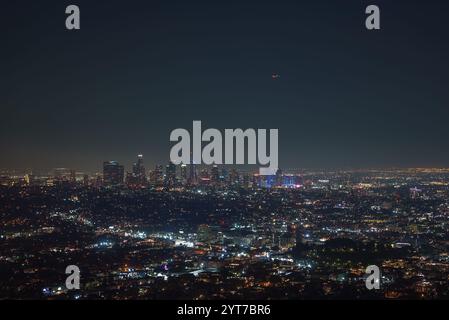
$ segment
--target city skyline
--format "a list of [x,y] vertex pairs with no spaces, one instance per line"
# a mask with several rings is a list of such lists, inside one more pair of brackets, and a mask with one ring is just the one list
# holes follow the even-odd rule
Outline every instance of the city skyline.
[[[55,170],[60,169],[74,170],[78,174],[84,174],[94,175],[102,172],[104,162],[116,162],[124,167],[124,172],[132,173],[132,170],[134,162],[131,160],[122,161],[112,160],[103,160],[92,170],[88,169],[84,170],[78,166],[73,167],[61,165],[59,166],[38,168],[34,167],[0,167],[0,172],[11,173],[16,173],[20,174],[29,172],[30,173],[43,175],[50,174]],[[281,170],[285,170],[294,173],[303,171],[318,172],[350,171],[379,170],[445,170],[449,170],[449,166],[395,166],[374,166],[338,166],[316,167],[302,167],[298,166],[286,167],[280,167]],[[233,165],[222,164],[216,165],[214,164],[210,165],[202,164],[196,166],[200,168],[211,169],[215,166],[226,168],[233,168],[241,172],[245,172],[258,174],[259,166],[255,165],[241,165],[231,164]],[[147,164],[144,172],[148,173],[153,170],[158,166],[164,166],[170,163],[170,159],[165,162],[146,162]],[[181,163],[180,165],[176,165],[177,168],[181,167]]]
[[[167,316],[228,317],[245,315],[272,318],[289,305],[298,312],[301,300],[449,300],[449,0],[341,0],[231,0],[221,1],[199,0],[74,0],[40,1],[3,1],[0,7],[2,26],[0,100],[0,300],[144,300]],[[121,306],[125,318],[133,314]]]
[[[274,188],[237,183],[235,175],[222,184],[174,184],[168,178],[159,186],[140,187],[115,185],[92,184],[76,180],[73,173],[61,170],[55,183],[42,185],[29,179],[22,184],[0,184],[0,213],[2,221],[0,266],[3,274],[0,295],[2,299],[63,300],[148,300],[185,299],[189,300],[230,299],[284,300],[375,299],[397,300],[448,299],[447,275],[449,271],[448,242],[449,190],[449,170],[402,170],[357,172],[309,173],[303,176],[299,188],[290,177],[277,181]],[[367,267],[374,265],[381,269],[380,287],[372,288],[366,285]],[[64,284],[68,264],[80,271],[79,289]],[[143,163],[136,160],[134,173],[138,174]],[[118,172],[108,168],[111,178]],[[215,170],[211,174],[219,179],[220,173]],[[105,162],[105,167],[121,165]],[[70,175],[66,181],[64,174]]]
[[[142,154],[138,154],[135,159],[130,170],[120,162],[113,160],[103,162],[101,171],[93,173],[80,171],[73,168],[58,167],[45,172],[34,171],[30,169],[24,170],[8,170],[0,169],[0,185],[7,187],[31,187],[35,186],[48,187],[60,186],[71,187],[78,186],[99,188],[104,187],[127,187],[132,189],[161,188],[205,187],[222,188],[226,186],[249,188],[282,188],[299,189],[304,188],[307,183],[305,177],[318,174],[324,175],[345,174],[351,175],[358,174],[382,174],[389,173],[394,175],[399,173],[412,175],[419,174],[442,174],[449,173],[449,168],[337,168],[333,169],[279,168],[271,175],[261,175],[258,170],[247,168],[250,166],[226,165],[219,165],[175,164],[170,161],[165,164],[158,164],[148,167]],[[415,191],[419,189],[414,186]]]

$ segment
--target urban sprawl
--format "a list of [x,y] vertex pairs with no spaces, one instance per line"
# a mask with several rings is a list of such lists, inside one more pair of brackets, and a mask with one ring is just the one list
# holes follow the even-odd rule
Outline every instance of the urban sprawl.
[[[1,170],[0,175],[0,271],[1,275],[0,299],[429,299],[449,297],[449,169],[291,170],[279,170],[273,176],[261,176],[256,173],[223,166],[174,165],[157,166],[152,170],[145,169],[143,156],[139,155],[130,173],[116,161],[104,161],[102,173],[88,175],[75,170],[60,168],[44,174],[26,170]],[[377,265],[381,271],[380,290],[368,290],[365,285],[365,271],[368,265]],[[80,290],[68,290],[65,286],[67,265],[77,265],[81,271]]]

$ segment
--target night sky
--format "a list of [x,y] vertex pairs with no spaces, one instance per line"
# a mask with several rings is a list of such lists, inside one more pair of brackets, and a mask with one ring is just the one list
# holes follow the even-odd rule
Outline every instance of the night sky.
[[[117,160],[129,167],[139,153],[144,154],[147,167],[168,161],[170,148],[169,133],[177,127],[191,130],[192,120],[201,120],[205,128],[279,128],[279,160],[281,168],[297,168],[449,166],[449,0],[405,1],[393,0],[229,1],[132,1],[94,0],[22,1],[1,2],[0,168],[43,168],[65,167],[91,171],[100,170],[103,160]],[[381,9],[381,31],[368,31],[365,27],[365,7],[376,3]],[[81,12],[81,31],[65,30],[65,7],[70,4],[79,5]],[[280,79],[272,80],[272,73],[280,74]]]

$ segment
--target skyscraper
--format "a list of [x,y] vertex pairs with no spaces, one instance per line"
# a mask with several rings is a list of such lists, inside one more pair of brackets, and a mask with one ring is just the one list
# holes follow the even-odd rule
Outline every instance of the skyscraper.
[[133,174],[135,174],[137,176],[145,177],[145,168],[143,162],[143,155],[138,155],[138,157],[137,162],[133,164]]
[[240,184],[239,177],[240,179],[239,174],[236,169],[232,168],[229,177],[231,186],[232,185],[238,185]]
[[133,164],[133,168],[132,173],[128,178],[128,183],[129,183],[133,185],[139,185],[141,186],[146,184],[146,179],[145,168],[143,162],[143,155],[138,155],[138,157],[137,162]]
[[70,182],[73,184],[77,183],[76,182],[76,171],[72,169],[71,171],[70,169]]
[[228,170],[225,168],[223,168],[221,172],[220,179],[221,184],[226,184],[228,181]]
[[190,169],[188,183],[192,185],[196,184],[198,179],[196,168],[195,164],[193,160],[193,155],[191,152],[190,159]]
[[172,162],[168,162],[170,163],[166,166],[166,173],[165,180],[165,184],[169,186],[173,186],[176,182],[176,166]]
[[187,173],[187,166],[186,164],[182,164],[181,167],[180,178],[181,176],[181,182],[184,186],[186,184],[188,180]]
[[124,177],[124,166],[119,164],[117,161],[108,161],[103,163],[103,177],[104,185],[107,186],[119,185],[123,183]]
[[283,173],[281,169],[279,167],[277,171],[276,170],[275,178],[275,182],[273,186],[277,187],[281,187],[283,183]]
[[247,173],[246,172],[243,176],[243,187],[246,188],[250,188],[252,186],[250,178],[250,175]]
[[219,183],[220,176],[219,173],[219,169],[217,165],[214,165],[211,170],[211,180],[214,185],[218,185]]
[[83,185],[86,187],[90,186],[89,185],[89,176],[88,174],[84,174],[83,177]]
[[160,165],[156,165],[154,170],[150,172],[150,181],[151,185],[156,186],[162,186],[164,181],[163,180],[163,167]]

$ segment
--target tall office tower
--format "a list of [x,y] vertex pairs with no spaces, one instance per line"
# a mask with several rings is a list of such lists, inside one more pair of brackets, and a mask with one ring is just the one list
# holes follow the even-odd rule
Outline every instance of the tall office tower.
[[243,176],[243,187],[246,188],[250,188],[252,185],[250,177],[251,176],[247,173],[246,172]]
[[152,170],[150,170],[149,175],[149,181],[150,185],[155,186],[156,184],[157,179],[156,174],[156,169]]
[[189,180],[189,184],[196,184],[197,182],[197,178],[196,165],[193,163],[190,164]]
[[263,178],[265,181],[265,187],[268,188],[272,188],[276,186],[276,175],[265,175],[267,176],[263,176]]
[[211,170],[211,178],[212,184],[217,185],[218,185],[220,181],[219,169],[217,165],[214,165]]
[[176,166],[172,162],[168,162],[170,163],[166,166],[166,170],[165,183],[166,185],[171,186],[175,185],[176,181]]
[[197,184],[198,180],[196,165],[193,160],[193,155],[191,152],[190,157],[189,174],[188,183],[188,184],[193,185]]
[[73,184],[77,183],[76,182],[76,171],[74,170],[70,170],[70,182]]
[[240,183],[239,179],[239,175],[236,169],[232,168],[229,176],[230,180],[230,184],[233,185],[238,185]]
[[130,177],[132,184],[143,185],[146,183],[146,179],[145,168],[143,162],[143,155],[138,155],[138,157],[137,162],[133,164],[133,171],[131,176]]
[[156,165],[154,169],[149,171],[149,181],[150,185],[155,186],[157,185],[158,175],[158,166]]
[[137,177],[133,174],[135,173],[126,172],[125,177],[125,184],[129,187],[134,187],[138,185],[139,184],[138,181]]
[[25,184],[29,186],[33,185],[35,181],[35,176],[32,174],[26,174],[24,177]]
[[154,170],[152,171],[150,181],[151,179],[151,184],[157,186],[162,186],[164,181],[163,176],[163,167],[160,165],[156,165]]
[[282,170],[278,168],[277,172],[276,170],[275,185],[272,185],[276,187],[281,187],[283,184],[283,174]]
[[108,161],[103,163],[103,181],[105,186],[110,186],[123,184],[124,178],[124,166],[115,161]]
[[267,186],[267,182],[266,177],[268,176],[256,174],[255,177],[256,183],[259,188],[266,188]]
[[220,180],[223,185],[225,185],[228,180],[228,172],[226,168],[223,168],[220,176]]
[[145,168],[143,162],[143,155],[138,155],[138,157],[137,162],[133,164],[133,172],[136,176],[145,177]]
[[186,164],[182,164],[181,167],[180,178],[181,176],[181,182],[183,185],[187,184],[188,180],[187,173],[187,166]]
[[88,174],[84,174],[83,177],[83,184],[85,187],[89,186],[89,178]]
[[102,176],[98,173],[96,175],[95,182],[94,184],[96,188],[98,188],[104,185],[103,182]]

